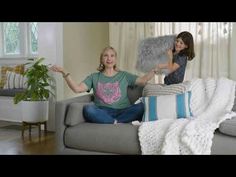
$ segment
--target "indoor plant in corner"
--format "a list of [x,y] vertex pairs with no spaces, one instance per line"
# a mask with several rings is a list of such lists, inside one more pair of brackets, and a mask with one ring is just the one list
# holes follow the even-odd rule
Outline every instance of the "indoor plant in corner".
[[50,95],[54,95],[51,89],[53,89],[52,82],[52,78],[48,73],[49,69],[47,65],[41,63],[45,59],[43,58],[38,58],[34,59],[29,59],[28,58],[29,62],[25,64],[26,68],[27,68],[23,74],[27,81],[25,83],[27,86],[25,91],[20,93],[17,93],[14,98],[14,103],[16,104],[20,102],[21,102],[23,123],[24,122],[43,122],[48,120],[48,108],[49,104],[48,102]]

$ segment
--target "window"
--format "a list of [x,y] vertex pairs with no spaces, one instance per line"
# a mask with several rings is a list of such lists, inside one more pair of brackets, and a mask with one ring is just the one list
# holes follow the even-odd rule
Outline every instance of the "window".
[[32,54],[37,54],[38,52],[38,24],[35,22],[31,23],[29,23],[29,37],[30,41],[29,39],[30,51],[28,51]]
[[37,56],[38,52],[38,23],[36,22],[25,23],[21,22],[1,22],[0,25],[0,58],[24,58]]

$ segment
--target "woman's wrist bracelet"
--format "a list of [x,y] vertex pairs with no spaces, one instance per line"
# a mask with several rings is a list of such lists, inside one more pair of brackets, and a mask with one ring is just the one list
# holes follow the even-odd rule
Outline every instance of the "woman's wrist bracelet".
[[63,73],[63,78],[65,78],[69,76],[71,74],[69,73],[65,73],[67,74]]
[[158,74],[160,72],[156,69],[151,70],[155,73],[153,74]]
[[153,70],[154,73],[156,74],[160,74],[161,72],[161,68],[159,67],[159,63]]

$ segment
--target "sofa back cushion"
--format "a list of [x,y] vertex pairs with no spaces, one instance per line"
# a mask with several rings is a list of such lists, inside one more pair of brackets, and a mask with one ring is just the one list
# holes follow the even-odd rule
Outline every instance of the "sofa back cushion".
[[73,126],[77,124],[85,121],[83,117],[83,106],[89,103],[74,102],[76,103],[71,103],[68,108],[68,111],[66,116],[65,123],[68,126]]
[[141,86],[129,86],[127,91],[128,97],[131,103],[132,104],[136,103],[134,102],[137,101],[141,96],[142,98],[143,87]]
[[236,117],[232,117],[234,118],[228,119],[222,122],[219,126],[219,130],[221,133],[233,136],[236,136]]
[[19,88],[15,89],[0,89],[0,96],[7,96],[14,97],[17,93],[21,93],[25,91],[26,90],[22,88]]

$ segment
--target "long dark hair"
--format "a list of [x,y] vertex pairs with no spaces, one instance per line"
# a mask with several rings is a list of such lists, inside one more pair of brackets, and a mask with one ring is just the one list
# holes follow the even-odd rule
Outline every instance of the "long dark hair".
[[[102,62],[103,56],[105,52],[105,51],[110,50],[111,50],[115,53],[115,57],[117,57],[117,53],[115,49],[113,47],[109,46],[107,47],[105,47],[102,51],[100,55],[100,63],[97,69],[98,71],[103,72],[105,69],[105,67],[103,63]],[[116,65],[114,65],[113,69],[114,67],[114,70],[118,71],[118,69]]]
[[188,46],[188,48],[186,48],[178,53],[181,55],[186,55],[188,60],[192,60],[195,56],[194,47],[194,43],[192,34],[186,31],[182,31],[184,32],[179,33],[176,38],[176,39],[181,38],[184,43],[184,44]]

